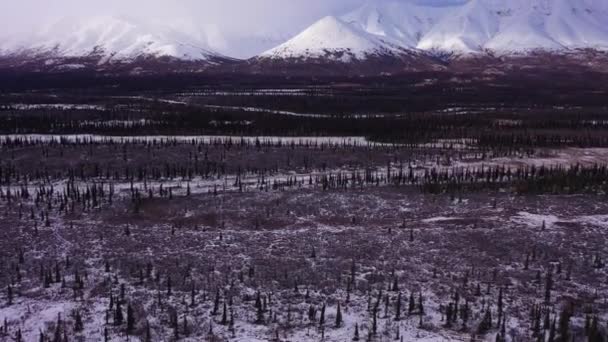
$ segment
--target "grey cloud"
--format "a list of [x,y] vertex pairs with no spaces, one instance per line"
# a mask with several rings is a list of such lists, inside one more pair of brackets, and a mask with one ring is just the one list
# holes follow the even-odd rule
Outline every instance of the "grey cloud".
[[[330,13],[338,13],[366,1],[375,2],[385,0],[106,0],[102,1],[94,0],[1,0],[0,5],[0,33],[8,34],[32,29],[44,22],[67,16],[114,15],[128,15],[134,17],[152,18],[169,22],[182,21],[190,21],[199,24],[221,26],[223,31],[231,32],[245,30],[279,30],[284,27],[303,27],[321,16]],[[401,0],[428,3],[461,2],[465,0]]]

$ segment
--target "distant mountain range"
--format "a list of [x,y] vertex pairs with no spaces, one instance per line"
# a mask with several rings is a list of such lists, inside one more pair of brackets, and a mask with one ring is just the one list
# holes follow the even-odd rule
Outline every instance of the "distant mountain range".
[[58,65],[62,68],[77,68],[93,63],[99,66],[114,63],[122,64],[137,61],[156,59],[190,64],[211,65],[238,63],[242,55],[256,55],[246,61],[249,66],[258,63],[304,63],[308,62],[347,63],[360,63],[371,60],[378,62],[384,58],[411,62],[413,58],[474,57],[489,54],[496,56],[527,55],[540,52],[567,53],[582,49],[608,51],[608,0],[470,0],[464,4],[448,6],[423,6],[401,1],[372,1],[341,16],[325,16],[295,36],[280,32],[270,37],[245,35],[230,48],[224,47],[221,54],[204,32],[180,29],[121,17],[67,18],[29,34],[0,40],[0,56],[13,62],[35,60],[48,66]]
[[280,46],[262,54],[263,57],[278,58],[301,58],[325,56],[345,60],[381,54],[395,55],[408,51],[423,51],[432,53],[471,54],[490,52],[502,54],[519,54],[537,50],[557,51],[586,48],[608,50],[608,12],[605,5],[598,1],[570,0],[471,0],[462,5],[445,7],[420,6],[404,2],[383,2],[366,5],[339,18],[325,17],[303,32]]

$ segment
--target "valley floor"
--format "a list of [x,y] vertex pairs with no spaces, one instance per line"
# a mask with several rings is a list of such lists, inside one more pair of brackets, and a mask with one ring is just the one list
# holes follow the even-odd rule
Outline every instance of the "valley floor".
[[[186,141],[163,143],[153,148],[149,141],[128,145],[107,141],[94,144],[48,144],[5,148],[0,152],[4,161],[0,211],[3,215],[0,244],[3,290],[0,318],[3,339],[21,335],[24,341],[67,335],[70,340],[191,341],[352,341],[357,329],[361,340],[448,341],[495,340],[498,333],[509,341],[529,341],[540,334],[551,335],[551,323],[569,310],[570,333],[581,341],[585,333],[585,318],[607,320],[605,266],[608,207],[605,192],[530,195],[513,193],[506,182],[499,191],[487,190],[436,195],[426,193],[416,184],[395,185],[383,179],[386,158],[409,160],[419,178],[432,168],[499,166],[586,164],[606,163],[604,149],[580,151],[573,149],[546,151],[535,157],[476,161],[461,159],[448,166],[429,149],[424,152],[381,146],[338,147],[322,150],[288,146],[258,149]],[[208,163],[221,160],[225,171],[214,170],[206,177],[182,176],[179,162],[192,161],[195,154]],[[328,183],[321,177],[369,170],[369,180]],[[275,162],[276,171],[253,171]],[[308,169],[302,162],[308,156]]]

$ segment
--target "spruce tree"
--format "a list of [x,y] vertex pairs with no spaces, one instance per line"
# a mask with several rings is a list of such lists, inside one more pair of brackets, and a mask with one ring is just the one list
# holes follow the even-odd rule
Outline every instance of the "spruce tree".
[[75,316],[74,331],[79,332],[83,330],[84,329],[81,315],[79,311],[76,311]]
[[498,314],[497,323],[497,327],[499,327],[501,323],[503,312],[503,290],[501,287],[499,290],[497,314]]
[[219,289],[220,288],[216,289],[216,293],[214,301],[214,305],[212,311],[212,315],[218,315],[219,311],[219,307],[220,295]]
[[358,323],[356,323],[355,327],[354,338],[353,336],[353,341],[359,341],[360,339],[359,332]]
[[7,288],[7,305],[10,306],[13,304],[13,290],[11,285],[9,284]]
[[377,310],[373,310],[373,317],[372,328],[372,332],[374,336],[377,334]]
[[546,280],[545,291],[545,302],[550,302],[551,296],[551,292],[553,284],[552,275],[550,270],[547,274]]
[[257,307],[256,318],[256,324],[265,324],[265,320],[264,313],[262,306],[261,305]]
[[230,313],[229,330],[230,331],[234,334],[235,330],[234,313],[233,309],[231,309]]
[[227,308],[226,301],[224,301],[223,304],[223,309],[221,323],[222,325],[226,325],[228,323],[227,314]]
[[192,283],[191,292],[191,299],[190,306],[193,307],[196,305],[196,294],[195,285],[196,284]]
[[326,306],[324,303],[321,309],[319,323],[319,327],[323,327],[325,323],[325,312]]
[[570,320],[571,316],[570,312],[568,308],[564,308],[561,313],[558,325],[558,341],[561,342],[569,342],[570,340]]
[[452,320],[452,318],[453,304],[451,303],[450,302],[446,310],[446,315],[445,324],[446,328],[451,328]]
[[133,310],[131,305],[129,304],[127,308],[127,327],[126,331],[128,335],[132,334],[135,329],[135,318]]
[[462,325],[463,330],[466,330],[467,328],[467,324],[469,317],[469,303],[467,299],[465,302],[465,304],[461,311]]
[[414,294],[412,291],[410,294],[408,308],[408,314],[411,315],[415,309],[415,305]]
[[340,302],[338,302],[337,307],[336,319],[335,323],[335,327],[338,328],[341,326],[342,322],[342,318],[341,307]]
[[395,321],[400,321],[401,319],[401,304],[402,300],[401,298],[402,296],[400,291],[398,294],[396,306]]
[[149,321],[146,321],[146,326],[144,342],[151,342],[151,331]]
[[556,323],[555,318],[554,318],[551,325],[549,333],[548,341],[546,342],[555,342],[556,332]]
[[117,301],[116,306],[116,308],[114,316],[114,325],[117,326],[122,325],[123,321],[123,315],[120,301]]
[[184,336],[188,336],[190,332],[189,331],[188,323],[186,315],[184,315],[183,318],[183,330]]

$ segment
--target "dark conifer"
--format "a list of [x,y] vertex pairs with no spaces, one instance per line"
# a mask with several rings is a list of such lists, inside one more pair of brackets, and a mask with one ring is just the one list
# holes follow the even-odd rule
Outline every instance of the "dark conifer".
[[551,296],[551,292],[553,284],[552,276],[551,271],[548,271],[546,278],[545,291],[545,302],[550,302]]
[[320,314],[319,327],[323,327],[325,323],[325,312],[326,306],[324,303],[321,309]]
[[217,315],[219,314],[219,310],[220,294],[219,289],[220,288],[216,289],[216,293],[214,301],[214,305],[212,311],[212,315],[216,316]]
[[126,331],[128,335],[132,334],[134,332],[135,328],[135,318],[133,309],[131,305],[129,304],[127,308],[127,327]]
[[79,332],[83,330],[84,328],[82,319],[81,315],[79,311],[76,311],[75,316],[74,331]]
[[411,315],[415,309],[415,303],[414,294],[412,291],[410,294],[408,308],[408,314]]
[[338,302],[337,307],[336,319],[335,323],[335,327],[338,328],[341,326],[342,322],[342,318],[341,307],[340,302]]
[[184,315],[183,318],[183,328],[182,328],[184,336],[189,336],[190,332],[189,326],[188,325],[188,321],[186,315]]
[[10,306],[13,304],[13,290],[11,285],[9,284],[7,288],[7,305]]
[[223,310],[222,314],[221,323],[222,325],[226,325],[228,323],[227,310],[227,306],[225,300],[223,303]]
[[398,295],[397,299],[395,317],[395,321],[400,321],[401,319],[401,304],[402,300],[401,298],[402,296],[400,291],[398,294]]
[[377,333],[377,310],[375,310],[374,309],[373,314],[372,331],[373,335],[375,336]]
[[114,325],[117,326],[122,325],[123,321],[123,315],[120,301],[117,301],[116,306],[116,308],[114,316]]
[[359,332],[358,323],[356,323],[355,327],[354,338],[353,336],[353,341],[359,341],[360,339]]
[[558,325],[558,332],[559,342],[566,342],[570,341],[570,322],[571,314],[568,308],[564,308],[561,313]]

